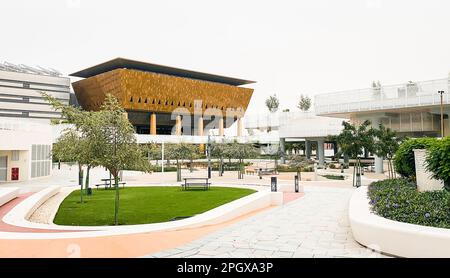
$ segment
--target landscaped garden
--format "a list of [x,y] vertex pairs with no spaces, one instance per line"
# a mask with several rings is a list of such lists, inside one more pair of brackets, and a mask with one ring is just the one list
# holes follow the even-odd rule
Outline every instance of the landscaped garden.
[[450,192],[444,190],[438,191],[421,192],[417,191],[415,183],[404,179],[392,179],[372,183],[369,187],[368,194],[373,211],[377,214],[381,216],[392,220],[414,224],[427,226],[431,226],[443,228],[450,228],[450,212],[449,208]]
[[[395,169],[402,177],[398,179],[391,179],[372,183],[369,187],[368,195],[373,212],[381,216],[392,220],[414,224],[444,228],[450,228],[450,137],[440,140],[429,138],[409,139],[401,144],[395,155],[394,161]],[[414,149],[427,149],[427,155],[425,165],[431,176],[436,179],[443,181],[444,188],[440,190],[420,192],[417,188],[416,181],[416,172],[414,158]]]
[[[178,187],[129,187],[124,189],[120,189],[120,225],[125,225],[155,223],[181,219],[199,214],[232,201],[254,193],[256,191],[250,189],[221,187],[211,187],[209,191],[197,190],[183,191]],[[65,225],[97,226],[108,225],[114,225],[114,206],[115,190],[94,190],[92,196],[86,196],[82,205],[80,202],[80,194],[79,190],[72,192],[62,203],[54,219],[54,224]]]

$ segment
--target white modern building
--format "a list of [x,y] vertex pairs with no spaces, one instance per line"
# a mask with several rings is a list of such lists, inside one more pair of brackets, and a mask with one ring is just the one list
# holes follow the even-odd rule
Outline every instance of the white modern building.
[[263,146],[263,149],[270,153],[271,150],[278,150],[278,146],[284,152],[286,142],[304,142],[305,146],[305,152],[307,157],[311,156],[311,147],[312,143],[317,144],[317,157],[320,167],[324,164],[326,156],[335,156],[334,147],[330,144],[326,142],[329,135],[338,135],[342,129],[342,119],[316,116],[313,112],[299,112],[288,112],[264,113],[253,115],[249,115],[245,117],[245,126],[250,138],[254,138],[253,141],[257,142]]
[[61,77],[59,72],[38,67],[31,67],[23,65],[14,65],[7,62],[0,64],[0,182],[22,181],[51,175],[51,148],[53,139],[52,128],[49,120],[62,117],[59,112],[55,112],[42,96],[40,92],[45,92],[66,104],[70,101],[70,78]]
[[[413,137],[421,137],[426,136],[433,137],[437,137],[441,136],[441,96],[437,92],[443,92],[443,96],[444,136],[450,135],[450,124],[449,120],[450,108],[450,99],[449,95],[450,77],[441,79],[417,82],[410,81],[403,84],[383,86],[375,84],[370,88],[329,93],[317,95],[314,102],[316,115],[320,116],[333,117],[339,119],[350,119],[351,122],[360,123],[369,119],[374,127],[378,127],[380,123],[400,134]],[[382,159],[375,157],[375,171],[381,173],[383,169]]]

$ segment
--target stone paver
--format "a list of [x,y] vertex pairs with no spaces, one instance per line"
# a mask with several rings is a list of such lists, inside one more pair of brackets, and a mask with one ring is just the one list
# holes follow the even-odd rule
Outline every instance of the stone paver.
[[348,202],[354,189],[350,188],[337,188],[313,187],[305,187],[305,196],[280,207],[263,212],[192,242],[188,244],[187,250],[182,246],[178,248],[158,253],[150,254],[149,257],[252,257],[260,258],[271,257],[295,257],[299,258],[324,257],[385,257],[360,245],[353,239],[347,215]]

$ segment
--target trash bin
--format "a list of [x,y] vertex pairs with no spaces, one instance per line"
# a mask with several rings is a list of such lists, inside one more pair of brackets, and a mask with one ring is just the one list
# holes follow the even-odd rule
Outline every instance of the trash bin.
[[92,195],[92,188],[87,188],[87,195],[90,196]]

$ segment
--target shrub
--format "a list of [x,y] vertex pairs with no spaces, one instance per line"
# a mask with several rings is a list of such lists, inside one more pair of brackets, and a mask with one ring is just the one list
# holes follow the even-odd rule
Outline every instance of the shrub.
[[[298,168],[297,167],[283,166],[281,165],[277,167],[277,171],[280,172],[297,172],[298,170]],[[314,166],[305,166],[300,168],[302,170],[299,172],[314,172]]]
[[441,140],[438,140],[431,145],[428,149],[428,153],[426,161],[426,166],[428,171],[432,173],[433,178],[444,181],[445,189],[450,192],[450,137],[447,137]]
[[450,192],[444,191],[418,192],[415,188],[415,184],[405,179],[394,179],[392,180],[385,180],[372,183],[369,187],[368,195],[370,200],[370,204],[373,212],[381,216],[392,220],[420,225],[444,228],[450,228],[450,212],[449,208]]
[[434,138],[419,138],[417,139],[409,139],[403,142],[395,154],[394,159],[394,164],[396,172],[400,174],[402,177],[409,178],[415,181],[415,168],[414,149],[426,149],[432,145],[437,140]]

